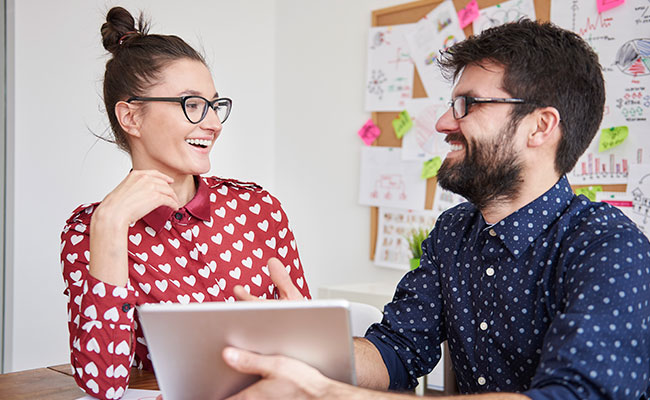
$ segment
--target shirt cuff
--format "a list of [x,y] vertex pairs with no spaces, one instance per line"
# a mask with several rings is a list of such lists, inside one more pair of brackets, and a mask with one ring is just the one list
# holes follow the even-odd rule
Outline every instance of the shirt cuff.
[[87,320],[119,325],[132,325],[134,320],[134,313],[137,296],[133,288],[128,285],[125,287],[116,286],[100,281],[88,273],[86,276],[86,280],[80,307],[80,314],[81,318]]
[[389,390],[404,390],[409,388],[410,382],[411,380],[401,360],[390,345],[386,344],[377,337],[371,334],[368,334],[364,337],[373,344],[381,354],[383,361],[388,371],[390,380]]
[[522,393],[523,394],[529,397],[533,400],[552,400],[556,399],[573,400],[579,400],[580,398],[571,390],[565,386],[556,384],[554,385],[549,385],[539,388],[531,389]]

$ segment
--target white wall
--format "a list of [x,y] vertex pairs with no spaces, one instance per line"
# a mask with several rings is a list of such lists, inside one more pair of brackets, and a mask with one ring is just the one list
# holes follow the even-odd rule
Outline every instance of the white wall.
[[371,11],[405,2],[394,0],[332,0],[324,1],[278,0],[276,14],[277,42],[276,94],[277,116],[276,171],[277,195],[281,200],[294,228],[306,274],[315,295],[319,286],[346,283],[386,281],[397,282],[403,273],[374,266],[369,259],[370,239],[370,212],[368,207],[358,205],[359,169],[361,141],[356,133],[370,116],[364,109],[368,31],[371,23]]
[[[307,276],[314,294],[321,285],[379,281],[396,282],[401,274],[373,266],[369,259],[369,209],[357,205],[359,146],[356,132],[369,116],[363,109],[367,33],[371,10],[403,2],[398,0],[217,0],[197,2],[126,0],[118,2],[132,12],[142,8],[153,21],[152,32],[178,35],[205,53],[219,92],[234,99],[233,111],[213,152],[212,174],[259,182],[280,198],[295,230]],[[8,66],[8,153],[8,192],[5,345],[4,372],[68,362],[66,314],[59,258],[59,234],[64,221],[79,203],[101,200],[130,169],[129,159],[109,144],[96,140],[88,130],[102,134],[108,127],[101,99],[101,82],[106,55],[100,43],[99,28],[107,11],[116,1],[67,0],[54,2],[42,0],[8,0],[8,48],[14,51],[13,63]]]
[[[129,172],[129,159],[112,145],[96,140],[90,132],[102,133],[108,126],[101,99],[101,83],[106,55],[101,45],[99,30],[107,11],[115,1],[69,0],[65,1],[15,0],[9,4],[14,10],[9,37],[15,52],[12,83],[14,88],[7,101],[14,109],[8,117],[15,127],[8,151],[13,153],[13,165],[8,168],[9,179],[15,190],[8,193],[9,223],[7,255],[7,312],[4,368],[5,372],[68,362],[68,347],[64,289],[59,261],[59,237],[61,228],[73,209],[83,202],[99,201]],[[131,11],[142,9],[153,19],[152,32],[177,34],[205,53],[212,70],[218,91],[234,99],[233,111],[213,152],[213,174],[257,181],[263,185],[273,187],[275,177],[275,110],[274,105],[275,79],[275,37],[274,2],[249,0],[184,2],[173,0],[143,1],[127,0],[118,2]]]

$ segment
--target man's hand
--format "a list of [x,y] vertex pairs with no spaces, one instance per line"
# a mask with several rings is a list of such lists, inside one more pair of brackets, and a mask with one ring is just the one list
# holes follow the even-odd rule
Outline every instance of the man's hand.
[[[293,283],[281,261],[273,257],[268,260],[269,275],[271,279],[279,291],[280,296],[279,300],[303,300],[304,298],[299,290]],[[248,293],[241,285],[238,285],[233,288],[236,299],[242,301],[260,301],[261,299]]]
[[314,368],[302,362],[284,356],[265,356],[227,346],[222,353],[225,362],[232,368],[242,373],[262,376],[261,380],[226,400],[259,399],[313,399],[326,397],[333,387],[337,385],[343,385],[326,377]]

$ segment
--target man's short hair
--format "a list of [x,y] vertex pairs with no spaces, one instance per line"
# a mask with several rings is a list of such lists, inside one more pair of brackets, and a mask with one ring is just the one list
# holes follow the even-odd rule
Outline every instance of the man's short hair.
[[455,80],[466,65],[480,65],[484,62],[491,62],[504,66],[503,87],[512,97],[527,99],[528,103],[512,107],[512,123],[517,124],[522,118],[540,107],[553,106],[559,111],[562,136],[556,153],[555,168],[558,173],[564,174],[572,170],[578,160],[594,138],[602,119],[605,97],[604,81],[597,55],[585,41],[573,32],[562,29],[551,23],[534,22],[528,19],[523,19],[516,22],[507,23],[487,30],[454,45],[441,53],[438,61],[446,78]]

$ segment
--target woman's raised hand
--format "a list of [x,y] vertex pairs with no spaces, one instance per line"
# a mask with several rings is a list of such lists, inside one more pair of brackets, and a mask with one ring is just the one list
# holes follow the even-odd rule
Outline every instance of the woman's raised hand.
[[[303,296],[297,287],[293,283],[290,277],[282,263],[279,259],[273,257],[268,260],[269,275],[279,292],[279,300],[304,300]],[[233,288],[236,299],[242,301],[257,301],[262,300],[257,297],[252,295],[245,290],[241,285],[238,285]]]
[[130,225],[160,206],[167,206],[173,209],[177,209],[181,207],[174,191],[171,186],[172,178],[158,171],[152,170],[134,170],[112,191],[107,195],[94,212],[91,220],[90,233],[90,246],[91,260],[89,270],[91,275],[104,282],[118,286],[125,286],[128,279],[128,230]]

